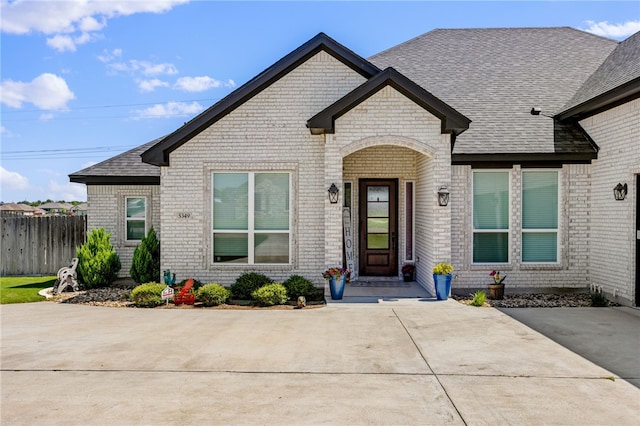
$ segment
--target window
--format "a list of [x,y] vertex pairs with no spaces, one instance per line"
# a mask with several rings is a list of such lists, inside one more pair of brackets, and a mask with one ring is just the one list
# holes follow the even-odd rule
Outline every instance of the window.
[[138,241],[144,239],[146,232],[146,197],[125,197],[126,221],[126,241]]
[[272,173],[244,172],[242,173],[213,173],[213,263],[278,264],[290,263],[290,173]]
[[414,181],[406,181],[405,184],[405,261],[414,261],[414,249],[413,245],[414,239]]
[[539,263],[550,262],[554,263],[558,261],[558,171],[524,171],[522,175],[522,262],[534,262]]
[[509,172],[497,171],[474,171],[473,176],[473,263],[509,263]]

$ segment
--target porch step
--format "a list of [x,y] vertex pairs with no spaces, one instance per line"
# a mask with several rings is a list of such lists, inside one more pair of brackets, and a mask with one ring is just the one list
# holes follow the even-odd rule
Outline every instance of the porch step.
[[332,300],[328,286],[325,286],[325,297],[327,304],[354,303],[379,303],[393,301],[401,299],[423,299],[436,298],[425,289],[416,282],[405,282],[397,280],[362,279],[354,282],[347,283],[341,300]]

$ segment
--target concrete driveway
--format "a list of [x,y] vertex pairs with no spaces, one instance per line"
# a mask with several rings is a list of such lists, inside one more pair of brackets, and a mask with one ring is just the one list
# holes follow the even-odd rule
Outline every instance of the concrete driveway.
[[57,304],[49,302],[1,306],[1,424],[226,424],[422,424],[598,424],[635,425],[640,415],[640,389],[495,309],[467,307],[454,301],[411,300],[374,304],[333,304],[323,308],[280,311],[238,311],[199,309],[126,309]]

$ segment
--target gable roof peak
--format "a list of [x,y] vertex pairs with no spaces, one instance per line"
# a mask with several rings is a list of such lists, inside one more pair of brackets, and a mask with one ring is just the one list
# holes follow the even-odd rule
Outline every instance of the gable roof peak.
[[322,50],[344,64],[367,79],[380,72],[379,68],[322,32],[315,36],[221,100],[198,115],[166,137],[154,146],[142,153],[143,162],[158,166],[168,166],[170,153],[253,97]]

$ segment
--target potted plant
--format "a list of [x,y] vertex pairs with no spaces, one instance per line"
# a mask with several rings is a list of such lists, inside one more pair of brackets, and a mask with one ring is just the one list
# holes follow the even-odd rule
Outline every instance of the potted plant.
[[433,271],[433,277],[437,300],[447,300],[450,292],[451,287],[452,273],[454,269],[452,265],[448,263],[439,263],[434,266]]
[[415,266],[414,264],[406,263],[408,264],[404,264],[401,270],[402,274],[403,274],[404,282],[409,282],[414,281]]
[[331,267],[323,272],[323,277],[329,281],[331,296],[332,300],[338,300],[342,299],[345,286],[350,274],[350,270],[340,267]]
[[504,286],[505,286],[504,282],[506,275],[501,277],[499,271],[494,270],[489,274],[493,279],[493,283],[488,285],[488,295],[490,299],[495,300],[502,300],[504,296]]

